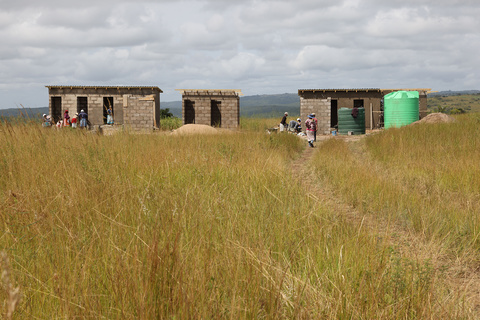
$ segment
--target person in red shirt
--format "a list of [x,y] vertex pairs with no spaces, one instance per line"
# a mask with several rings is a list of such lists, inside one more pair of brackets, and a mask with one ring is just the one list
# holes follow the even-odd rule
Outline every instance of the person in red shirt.
[[72,128],[77,128],[77,120],[78,114],[77,112],[73,118],[72,118],[71,122]]

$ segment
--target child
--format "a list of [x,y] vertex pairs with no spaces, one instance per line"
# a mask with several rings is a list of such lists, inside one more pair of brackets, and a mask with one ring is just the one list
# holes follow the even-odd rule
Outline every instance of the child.
[[112,106],[110,106],[107,111],[107,123],[108,125],[112,125],[114,124],[113,115],[113,111],[111,107]]
[[77,128],[77,120],[78,114],[77,112],[73,118],[72,118],[71,122],[72,128]]

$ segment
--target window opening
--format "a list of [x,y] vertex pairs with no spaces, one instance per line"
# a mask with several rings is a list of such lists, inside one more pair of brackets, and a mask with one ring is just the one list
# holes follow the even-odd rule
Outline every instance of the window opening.
[[112,110],[112,117],[114,110],[113,97],[104,97],[103,100],[103,123],[106,124],[107,124],[107,120],[108,110],[110,107]]

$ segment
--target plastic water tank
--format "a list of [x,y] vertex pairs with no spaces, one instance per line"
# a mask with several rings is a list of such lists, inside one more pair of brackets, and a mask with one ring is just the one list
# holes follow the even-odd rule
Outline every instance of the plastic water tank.
[[340,108],[338,111],[338,133],[341,135],[347,135],[350,130],[354,135],[365,134],[365,108],[358,108],[358,115],[355,119],[352,115],[352,109],[348,108]]
[[401,127],[412,123],[419,120],[419,95],[418,91],[398,91],[385,95],[384,100],[384,120],[386,129],[393,127]]

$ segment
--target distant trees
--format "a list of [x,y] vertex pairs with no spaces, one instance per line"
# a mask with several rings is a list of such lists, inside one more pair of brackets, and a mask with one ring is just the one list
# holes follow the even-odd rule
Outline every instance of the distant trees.
[[169,108],[164,108],[166,109],[160,109],[160,117],[161,119],[172,118],[173,116],[173,114],[171,113]]
[[[438,106],[433,109],[433,112],[439,113],[450,114],[461,114],[466,113],[466,110],[463,108],[454,108],[446,106]],[[468,109],[470,108],[465,108]]]

